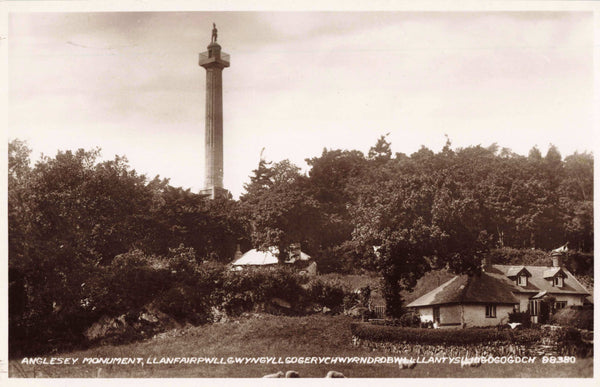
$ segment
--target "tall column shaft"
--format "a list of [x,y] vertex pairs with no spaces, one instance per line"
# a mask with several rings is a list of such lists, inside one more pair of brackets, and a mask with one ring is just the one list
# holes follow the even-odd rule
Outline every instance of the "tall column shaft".
[[222,67],[206,67],[206,100],[205,123],[205,188],[223,188],[223,108],[222,85]]
[[208,51],[200,54],[199,61],[199,65],[205,68],[206,72],[206,98],[205,121],[205,172],[204,189],[200,192],[209,196],[212,200],[216,197],[226,197],[229,193],[223,186],[223,97],[222,72],[224,68],[229,67],[229,55],[221,52],[221,47],[216,42],[216,28],[213,28],[213,35],[211,43],[207,47]]

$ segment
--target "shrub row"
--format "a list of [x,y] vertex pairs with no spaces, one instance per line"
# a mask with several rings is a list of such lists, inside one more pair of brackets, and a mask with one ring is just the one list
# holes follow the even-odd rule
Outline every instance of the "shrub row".
[[193,249],[181,247],[172,249],[168,257],[147,256],[137,250],[116,257],[112,265],[105,270],[89,288],[90,293],[88,311],[96,315],[94,321],[103,315],[116,316],[142,308],[151,303],[161,311],[171,316],[182,323],[189,322],[196,325],[213,321],[216,312],[232,316],[251,311],[275,311],[273,305],[266,306],[276,297],[290,304],[290,308],[277,310],[291,314],[302,314],[308,305],[316,304],[327,307],[335,311],[340,310],[347,293],[339,283],[323,282],[300,275],[290,267],[280,266],[232,271],[224,265],[208,262],[198,263]]
[[300,275],[292,268],[280,266],[232,271],[222,265],[211,263],[197,263],[194,250],[183,247],[172,250],[170,256],[165,258],[148,256],[137,250],[116,257],[112,265],[104,270],[93,282],[88,284],[88,310],[97,320],[101,315],[116,316],[141,308],[151,302],[162,311],[182,322],[186,321],[196,324],[212,321],[211,311],[214,307],[230,315],[238,315],[244,312],[261,310],[274,298],[279,298],[291,304],[287,311],[295,314],[303,312],[308,305],[317,304],[337,311],[341,309],[345,297],[349,294],[340,283],[322,281],[308,278]]
[[539,330],[528,329],[518,330],[504,330],[471,328],[465,329],[434,329],[403,327],[384,326],[365,323],[351,323],[351,333],[361,339],[379,342],[391,342],[438,345],[461,345],[495,343],[502,342],[502,343],[523,344],[533,343],[541,340],[543,336],[543,332]]

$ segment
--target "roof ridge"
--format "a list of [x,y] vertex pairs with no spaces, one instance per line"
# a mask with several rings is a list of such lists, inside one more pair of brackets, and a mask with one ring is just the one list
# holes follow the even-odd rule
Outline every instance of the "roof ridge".
[[450,279],[442,284],[436,287],[430,291],[422,295],[416,299],[412,301],[405,306],[409,307],[412,304],[430,295],[431,294],[439,292],[446,288],[448,286],[454,281],[458,278],[460,277],[460,275],[456,275]]

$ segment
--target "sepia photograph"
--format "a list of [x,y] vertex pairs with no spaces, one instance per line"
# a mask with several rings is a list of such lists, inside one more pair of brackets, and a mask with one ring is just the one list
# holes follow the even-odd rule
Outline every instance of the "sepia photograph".
[[557,9],[339,10],[143,9],[8,7],[6,33],[0,44],[6,55],[6,221],[7,359],[0,361],[1,378],[14,382],[37,378],[388,378],[401,379],[446,378],[568,378],[590,385],[594,376],[594,163],[596,98],[594,57],[598,54],[598,21],[590,7]]

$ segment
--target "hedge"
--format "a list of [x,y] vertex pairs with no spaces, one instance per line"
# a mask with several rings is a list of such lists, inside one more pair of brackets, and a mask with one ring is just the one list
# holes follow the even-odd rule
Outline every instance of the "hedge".
[[376,325],[365,323],[351,323],[351,333],[359,338],[372,341],[438,345],[463,345],[501,342],[515,344],[527,344],[540,341],[545,335],[542,331],[533,329],[509,330],[485,329],[474,328],[462,329],[435,329],[387,326]]

